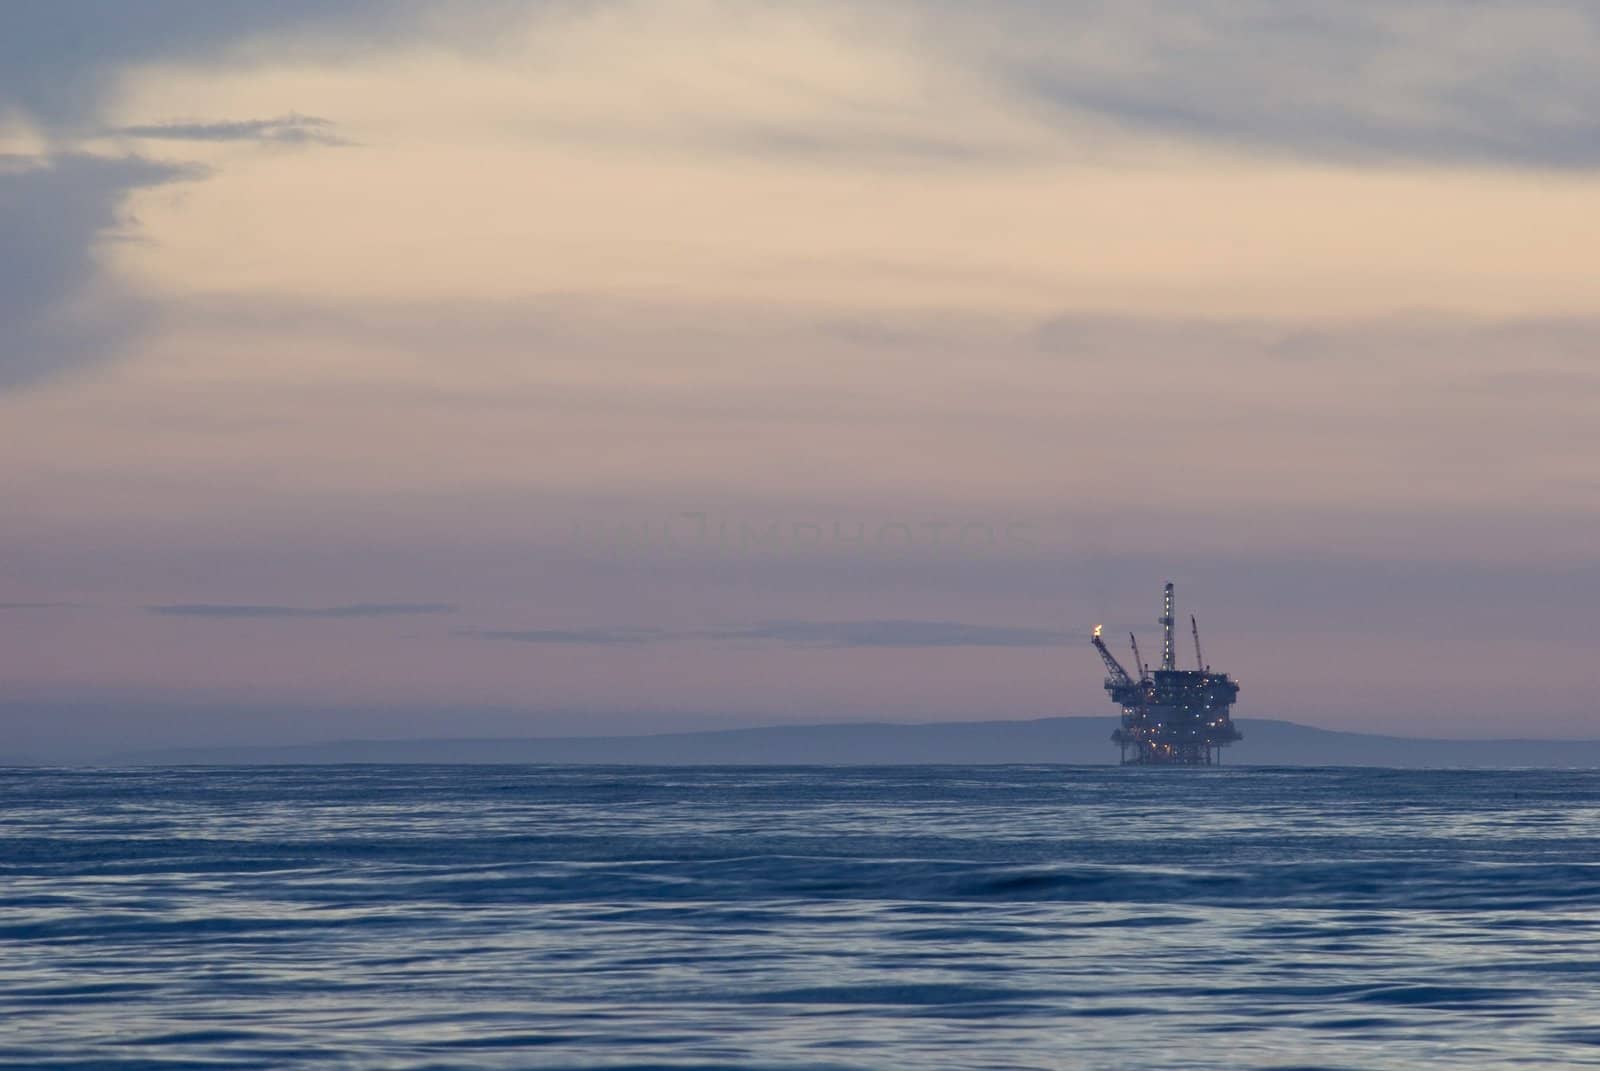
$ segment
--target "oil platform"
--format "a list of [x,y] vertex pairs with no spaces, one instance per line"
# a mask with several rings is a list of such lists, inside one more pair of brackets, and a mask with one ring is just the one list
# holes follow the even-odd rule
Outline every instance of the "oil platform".
[[1152,673],[1141,660],[1136,638],[1130,633],[1135,674],[1130,674],[1103,643],[1101,626],[1094,627],[1092,642],[1109,672],[1103,686],[1112,699],[1122,707],[1121,726],[1111,736],[1121,749],[1123,765],[1170,765],[1193,766],[1220,764],[1223,746],[1243,738],[1231,721],[1230,711],[1240,688],[1226,673],[1213,672],[1202,656],[1197,621],[1190,616],[1196,659],[1196,669],[1177,669],[1174,636],[1174,585],[1168,581],[1164,589],[1162,618],[1163,640],[1161,667]]

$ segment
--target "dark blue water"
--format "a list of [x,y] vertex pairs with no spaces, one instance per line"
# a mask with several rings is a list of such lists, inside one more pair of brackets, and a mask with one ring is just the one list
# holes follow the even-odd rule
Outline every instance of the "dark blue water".
[[148,1068],[1359,1068],[1600,1066],[1600,773],[1307,770],[1138,771],[1076,768],[743,769],[347,767],[258,769],[0,772],[0,1066]]

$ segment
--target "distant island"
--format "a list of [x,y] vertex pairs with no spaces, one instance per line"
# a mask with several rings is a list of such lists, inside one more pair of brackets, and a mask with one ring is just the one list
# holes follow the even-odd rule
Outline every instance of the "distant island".
[[[849,723],[765,727],[638,736],[468,739],[357,740],[287,746],[160,749],[108,756],[105,763],[139,765],[223,765],[377,763],[498,763],[714,765],[829,765],[1116,764],[1118,752],[1110,737],[1120,723],[1112,717],[1052,717],[1030,720],[929,723]],[[1600,768],[1600,740],[1477,740],[1412,738],[1327,730],[1275,719],[1239,719],[1244,741],[1226,750],[1225,765],[1245,766],[1507,767]]]

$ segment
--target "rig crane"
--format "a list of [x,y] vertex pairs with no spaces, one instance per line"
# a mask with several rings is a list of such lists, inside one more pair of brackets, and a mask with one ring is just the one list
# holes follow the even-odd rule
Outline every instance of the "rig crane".
[[1130,686],[1136,684],[1135,680],[1125,669],[1105,645],[1102,639],[1102,626],[1096,625],[1092,634],[1092,644],[1099,653],[1105,664],[1111,681],[1120,686]]

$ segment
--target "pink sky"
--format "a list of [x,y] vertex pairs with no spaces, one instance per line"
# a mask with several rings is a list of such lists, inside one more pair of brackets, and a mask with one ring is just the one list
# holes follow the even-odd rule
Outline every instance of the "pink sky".
[[1271,16],[1270,5],[681,4],[181,8],[160,2],[86,23],[69,11],[18,13],[0,89],[0,312],[0,754],[190,742],[277,742],[357,736],[594,733],[788,721],[976,719],[1110,713],[1086,632],[1098,622],[1151,637],[1163,580],[1201,620],[1209,658],[1244,681],[1238,714],[1419,735],[1592,736],[1600,336],[1600,137],[1578,102],[1600,92],[1600,25],[1563,4],[1347,4],[1314,25]]

